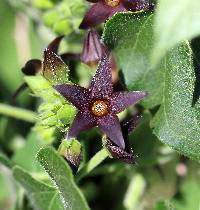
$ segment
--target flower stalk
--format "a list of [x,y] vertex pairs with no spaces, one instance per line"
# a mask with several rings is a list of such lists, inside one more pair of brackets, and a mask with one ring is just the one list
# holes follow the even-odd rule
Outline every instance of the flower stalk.
[[14,118],[21,120],[23,120],[31,123],[35,123],[37,119],[37,116],[35,112],[28,110],[24,109],[11,106],[6,104],[0,103],[0,114],[8,116]]

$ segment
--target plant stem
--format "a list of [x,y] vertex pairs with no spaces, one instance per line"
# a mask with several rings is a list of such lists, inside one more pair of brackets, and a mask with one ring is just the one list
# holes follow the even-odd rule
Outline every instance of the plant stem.
[[14,163],[5,156],[4,154],[0,153],[0,163],[7,167],[11,169],[13,166],[14,168]]
[[101,150],[93,156],[83,168],[81,168],[81,170],[77,173],[76,177],[76,181],[79,182],[80,180],[81,179],[89,173],[95,168],[103,161],[108,157],[108,154],[106,150],[104,149]]
[[15,118],[29,122],[33,123],[36,122],[37,114],[33,112],[25,109],[14,107],[6,104],[0,103],[0,114],[1,114],[11,117]]

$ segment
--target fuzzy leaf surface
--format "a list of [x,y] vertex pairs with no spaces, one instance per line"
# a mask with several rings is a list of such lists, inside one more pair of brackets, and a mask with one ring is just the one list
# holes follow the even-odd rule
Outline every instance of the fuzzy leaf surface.
[[147,108],[151,108],[157,105],[161,102],[161,98],[162,92],[161,88],[163,84],[163,64],[154,69],[151,66],[151,51],[154,43],[153,36],[153,15],[150,13],[146,13],[142,12],[140,13],[119,13],[109,20],[106,25],[104,31],[103,38],[106,45],[113,50],[117,60],[118,66],[122,71],[124,79],[125,84],[129,90],[141,90],[149,92],[149,96],[142,100],[142,104]]
[[192,53],[188,43],[182,43],[173,49],[164,57],[159,65],[155,69],[151,65],[151,51],[153,40],[153,15],[146,13],[127,13],[116,15],[108,21],[105,28],[103,37],[105,42],[110,48],[114,50],[118,63],[124,75],[125,83],[130,90],[145,90],[149,92],[149,96],[142,104],[147,108],[153,108],[155,105],[162,104],[152,123],[156,135],[160,140],[179,152],[189,157],[196,159],[200,159],[200,141],[199,110],[196,106],[192,107],[193,101],[193,97],[195,82],[195,78]]
[[200,14],[199,10],[200,6],[200,0],[193,0],[192,2],[189,0],[158,0],[158,7],[156,11],[155,20],[155,30],[154,28],[156,39],[155,46],[153,50],[153,63],[158,63],[159,60],[166,54],[169,49],[183,41],[187,39],[192,39],[200,34]]
[[38,181],[32,177],[29,173],[18,167],[14,167],[13,171],[13,175],[14,177],[21,185],[24,188],[27,195],[31,202],[34,209],[35,210],[56,210],[54,209],[60,210],[64,210],[64,206],[60,200],[58,191],[55,188]]
[[[167,144],[181,153],[192,158],[196,159],[200,159],[200,134],[199,113],[199,109],[192,106],[195,81],[194,69],[192,52],[189,44],[185,43],[175,48],[169,53],[165,59],[166,64],[165,73],[165,84],[163,89],[162,100],[161,106],[152,123],[152,125],[154,128],[154,133],[158,136],[160,140]],[[166,61],[169,59],[172,61],[171,65]]]
[[64,204],[66,210],[80,210],[80,206],[82,210],[89,210],[89,208],[85,199],[83,195],[79,189],[75,184],[71,169],[70,168],[66,162],[55,151],[51,148],[44,148],[39,151],[37,158],[40,163],[44,168],[51,178],[56,187],[60,193],[61,199]]

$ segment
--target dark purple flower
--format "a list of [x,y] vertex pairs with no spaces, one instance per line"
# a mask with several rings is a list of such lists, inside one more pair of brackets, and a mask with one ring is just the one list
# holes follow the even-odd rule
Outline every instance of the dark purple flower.
[[28,61],[22,69],[21,69],[24,74],[30,76],[36,75],[39,71],[40,72],[42,65],[42,64],[41,60],[37,59],[32,59]]
[[90,29],[86,34],[84,39],[83,48],[80,58],[82,62],[90,66],[92,66],[97,65],[97,64],[108,51],[103,43],[101,42],[100,37],[96,30],[94,29]]
[[66,84],[56,85],[55,89],[61,94],[77,108],[78,112],[69,130],[67,138],[69,139],[77,136],[79,132],[86,130],[95,126],[99,127],[110,139],[114,143],[118,146],[123,149],[125,148],[125,144],[117,114],[125,109],[129,106],[136,103],[147,95],[147,93],[143,91],[134,91],[130,92],[126,91],[122,92],[113,92],[112,79],[110,66],[108,58],[104,57],[101,61],[99,65],[96,73],[92,80],[90,85],[87,89],[79,86],[70,84]]
[[104,142],[104,145],[112,157],[116,159],[120,160],[129,164],[134,164],[135,162],[135,158],[132,150],[129,144],[128,140],[128,136],[131,131],[137,126],[140,116],[138,115],[134,115],[130,120],[124,123],[121,123],[121,128],[125,143],[125,149],[120,148],[119,146],[115,144],[108,138],[104,139],[103,144]]
[[95,0],[86,0],[93,3],[94,3],[87,13],[86,14],[83,20],[80,25],[80,29],[87,29],[95,26],[106,21],[109,17],[113,16],[114,14],[118,12],[129,11],[136,11],[149,9],[152,4],[150,1],[144,0]]

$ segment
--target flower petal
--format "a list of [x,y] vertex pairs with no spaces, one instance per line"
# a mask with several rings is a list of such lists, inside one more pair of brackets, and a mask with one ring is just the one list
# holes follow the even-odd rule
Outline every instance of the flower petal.
[[43,70],[43,74],[45,78],[54,84],[62,84],[67,82],[68,80],[68,73],[69,71],[67,66],[59,56],[52,51],[47,48],[46,48],[44,52]]
[[42,65],[42,61],[38,59],[32,59],[28,61],[22,69],[21,69],[24,74],[29,76],[33,76],[37,74],[37,73],[41,71]]
[[150,0],[135,0],[137,1],[129,0],[123,0],[122,3],[127,10],[133,11],[146,10],[152,7],[153,5]]
[[125,144],[124,139],[122,135],[121,127],[118,119],[116,115],[112,115],[110,114],[98,119],[97,124],[100,129],[107,135],[110,140],[121,148],[123,149],[125,148]]
[[106,55],[105,57],[102,58],[100,62],[97,70],[95,75],[92,80],[89,88],[91,92],[91,96],[94,98],[101,98],[99,99],[105,98],[109,98],[112,93],[113,89],[112,81],[112,77],[110,64],[108,59]]
[[124,91],[122,92],[117,92],[112,95],[111,104],[111,108],[113,113],[118,113],[122,111],[128,107],[129,106],[135,104],[140,100],[147,96],[147,92],[141,91],[136,91],[130,92]]
[[99,1],[100,0],[86,0],[89,2],[95,3]]
[[91,112],[83,112],[79,111],[76,116],[70,128],[69,127],[69,131],[67,137],[68,139],[71,138],[75,137],[81,132],[88,129],[93,127],[96,126],[96,121],[94,117],[89,113]]
[[58,48],[62,39],[64,38],[64,36],[60,36],[56,38],[46,47],[49,49],[49,50],[57,54],[58,50]]
[[55,89],[69,101],[76,107],[80,110],[83,110],[88,109],[89,104],[90,102],[90,98],[89,91],[86,89],[82,87],[75,85],[65,84],[61,84],[63,85],[58,85],[54,86]]
[[87,29],[95,26],[106,21],[109,17],[111,12],[112,12],[112,7],[110,7],[104,4],[103,1],[98,1],[100,2],[95,3],[89,10],[86,14],[84,18],[79,27],[81,29]]
[[90,29],[85,36],[84,41],[83,50],[80,57],[82,62],[89,65],[93,65],[98,63],[102,58],[105,54],[106,52],[106,48],[100,40],[100,36],[99,35],[95,29]]
[[121,123],[122,131],[124,138],[126,138],[127,137],[128,139],[128,134],[130,133],[136,128],[140,120],[141,116],[142,115],[136,114],[134,115],[127,121],[125,121]]
[[80,54],[78,53],[63,53],[65,54],[61,54],[60,56],[65,63],[66,64],[68,65],[70,61],[80,61]]
[[109,140],[107,137],[105,146],[112,156],[114,158],[120,160],[129,164],[134,164],[135,162],[134,156],[132,150],[129,152],[126,151],[126,150],[119,147],[113,144],[110,140],[110,138]]
[[118,6],[112,7],[112,10],[109,16],[110,17],[114,15],[115,13],[127,11],[127,10],[121,2]]

